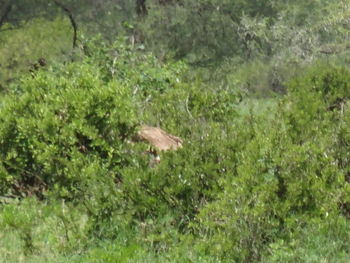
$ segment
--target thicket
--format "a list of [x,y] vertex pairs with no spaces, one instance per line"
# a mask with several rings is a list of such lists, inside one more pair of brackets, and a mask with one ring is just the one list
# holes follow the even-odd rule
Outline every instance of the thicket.
[[[70,10],[79,24],[78,46],[72,50],[72,29],[61,8],[45,1],[14,3],[0,30],[0,199],[0,261],[9,262],[318,262],[346,262],[349,256],[350,178],[348,146],[350,142],[350,72],[347,59],[348,47],[348,2],[262,1],[185,1],[147,1],[147,12],[142,15],[136,13],[134,1],[123,1],[116,5],[114,1],[62,1]],[[141,124],[158,126],[184,140],[183,148],[175,152],[162,153],[160,165],[149,167],[148,145],[129,143]],[[42,57],[46,59],[47,66],[34,68],[32,64]],[[250,92],[260,90],[265,98],[257,100],[249,96]],[[271,95],[270,91],[284,91],[284,96]]]
[[[51,220],[61,222],[60,231],[66,245],[60,248],[64,251],[77,247],[82,251],[89,242],[110,242],[117,239],[121,247],[132,246],[131,251],[154,251],[156,257],[172,254],[177,246],[191,246],[194,250],[185,250],[184,258],[205,256],[209,262],[216,260],[233,260],[237,262],[295,260],[302,258],[302,251],[293,254],[293,249],[306,242],[319,259],[343,259],[348,252],[341,244],[349,239],[346,233],[349,210],[348,156],[347,152],[349,123],[348,109],[350,74],[347,68],[321,64],[310,69],[308,73],[289,82],[287,94],[262,114],[244,112],[240,108],[247,99],[240,92],[209,87],[198,78],[194,81],[188,78],[186,64],[178,62],[163,64],[146,52],[134,50],[122,41],[117,42],[111,47],[97,48],[91,40],[89,48],[92,55],[66,65],[59,64],[22,78],[2,100],[0,116],[1,178],[1,196],[21,198],[34,195],[42,201],[27,201],[33,204],[39,202],[47,203],[47,207],[28,213],[25,204],[8,204],[2,207],[1,224],[4,231],[18,230],[26,255],[40,249],[40,239],[34,234],[38,227],[37,222]],[[128,143],[140,123],[159,125],[185,139],[184,149],[162,155],[162,162],[155,168],[149,168],[147,156],[142,153],[148,146]],[[327,244],[328,240],[322,240],[323,235],[330,235],[335,228],[342,233],[338,246],[320,254],[313,250],[313,240],[304,240],[305,228]],[[115,255],[107,250],[89,251],[87,255],[113,259]],[[52,241],[53,246],[58,247],[60,242]],[[64,210],[77,210],[77,215]],[[77,219],[78,214],[85,216]]]

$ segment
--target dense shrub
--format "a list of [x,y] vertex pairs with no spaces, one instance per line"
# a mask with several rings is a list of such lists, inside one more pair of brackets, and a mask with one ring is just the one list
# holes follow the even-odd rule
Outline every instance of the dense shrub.
[[[40,242],[34,238],[33,231],[39,231],[35,216],[41,222],[61,221],[60,235],[71,243],[67,247],[83,249],[88,240],[100,245],[86,254],[87,259],[105,258],[109,262],[115,257],[123,259],[134,257],[136,262],[146,254],[152,259],[170,261],[172,253],[178,253],[176,247],[192,247],[193,251],[175,258],[179,261],[189,258],[212,262],[230,260],[241,262],[302,260],[302,250],[292,253],[297,244],[305,244],[318,259],[328,258],[313,252],[316,243],[304,237],[310,235],[327,246],[327,241],[321,237],[325,233],[333,241],[332,229],[343,233],[348,228],[346,223],[350,213],[349,178],[349,97],[350,74],[348,69],[327,64],[316,65],[303,75],[287,83],[288,93],[277,102],[264,100],[263,105],[247,99],[235,87],[239,82],[220,81],[215,87],[209,86],[201,74],[189,74],[187,65],[182,62],[161,62],[145,50],[129,46],[123,38],[110,46],[97,39],[83,43],[85,56],[76,56],[76,62],[52,66],[23,77],[2,99],[0,106],[0,197],[23,197],[35,194],[47,203],[47,213],[53,212],[52,217],[41,214],[42,210],[27,212],[28,207],[37,202],[27,198],[18,209],[16,203],[7,205],[0,213],[0,227],[8,233],[11,229],[18,234],[26,254],[33,253]],[[146,144],[129,143],[140,123],[158,126],[184,139],[183,148],[175,152],[161,153],[161,162],[157,167],[150,168]],[[337,245],[341,247],[348,239],[344,233]],[[324,253],[339,253],[339,249],[328,247]],[[64,211],[67,207],[77,210],[69,217]],[[78,214],[83,216],[76,225]]]
[[261,120],[256,123],[255,135],[250,141],[246,141],[246,146],[238,155],[238,165],[235,173],[225,181],[223,191],[218,195],[218,199],[202,209],[198,219],[210,248],[215,248],[213,253],[235,258],[238,262],[258,260],[266,246],[278,238],[285,240],[292,237],[294,232],[306,225],[314,219],[322,221],[332,219],[342,215],[349,207],[343,203],[348,201],[348,182],[345,177],[348,172],[348,159],[347,154],[340,156],[339,152],[344,153],[344,130],[349,125],[346,121],[349,115],[347,104],[342,106],[342,109],[332,111],[329,107],[340,96],[345,104],[348,97],[349,71],[343,68],[316,66],[307,74],[289,83],[289,94],[282,99],[273,120]]
[[[194,83],[181,77],[187,68],[183,62],[162,64],[144,51],[137,51],[119,41],[113,47],[103,46],[98,48],[93,40],[87,44],[88,56],[80,61],[40,71],[23,79],[4,99],[1,110],[0,119],[3,124],[0,129],[1,163],[1,193],[22,196],[36,194],[42,198],[46,195],[59,197],[84,206],[91,219],[91,234],[100,237],[116,238],[121,228],[137,228],[149,220],[157,220],[163,216],[171,218],[168,222],[184,231],[188,231],[187,227],[202,205],[213,200],[222,187],[221,180],[229,169],[229,164],[236,161],[230,149],[237,146],[236,142],[228,140],[225,131],[234,129],[228,124],[238,116],[236,110],[241,97],[238,92],[225,88],[218,92],[207,88],[198,78]],[[135,145],[128,143],[139,123],[158,125],[185,139],[185,148],[174,153],[163,154],[161,165],[150,170],[148,156],[143,153],[148,149],[145,144]],[[157,226],[155,232],[160,231]]]
[[18,194],[23,192],[28,187],[39,187],[46,189],[61,188],[62,194],[66,195],[74,189],[75,184],[90,174],[103,174],[112,173],[114,177],[118,169],[128,162],[122,152],[123,142],[133,131],[136,120],[129,89],[116,82],[102,82],[99,68],[83,63],[73,63],[61,71],[59,75],[52,72],[39,72],[34,78],[30,77],[24,78],[19,86],[18,91],[6,97],[1,110],[1,164],[1,192],[14,191]]

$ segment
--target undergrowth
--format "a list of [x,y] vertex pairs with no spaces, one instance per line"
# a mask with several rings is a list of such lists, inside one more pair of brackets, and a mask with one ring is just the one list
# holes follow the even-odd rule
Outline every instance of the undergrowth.
[[[293,262],[345,262],[349,252],[346,245],[349,241],[349,156],[348,151],[350,124],[349,105],[350,71],[346,68],[323,63],[316,64],[286,84],[287,95],[273,99],[247,99],[245,91],[240,89],[238,82],[224,83],[215,88],[202,79],[200,74],[190,76],[186,63],[170,61],[162,63],[147,52],[134,49],[121,40],[110,46],[97,40],[86,43],[89,53],[66,64],[56,64],[22,77],[2,99],[0,111],[0,230],[0,250],[3,262]],[[175,152],[162,153],[162,162],[152,169],[144,152],[148,145],[128,143],[142,123],[159,126],[184,139],[183,148]]]

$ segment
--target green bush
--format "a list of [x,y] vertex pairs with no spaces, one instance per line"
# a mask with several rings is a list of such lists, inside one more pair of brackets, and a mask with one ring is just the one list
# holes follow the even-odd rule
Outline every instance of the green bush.
[[[87,43],[88,56],[80,61],[39,71],[34,75],[23,78],[3,100],[0,117],[3,124],[0,129],[1,165],[1,194],[23,196],[35,194],[42,198],[49,196],[61,198],[83,206],[91,223],[90,235],[100,238],[116,238],[128,228],[131,236],[150,220],[156,221],[163,217],[169,217],[168,224],[179,227],[181,233],[189,231],[188,226],[202,205],[213,200],[222,187],[221,180],[229,169],[229,164],[236,161],[230,149],[237,144],[228,140],[223,130],[233,130],[228,123],[237,117],[236,110],[240,97],[238,92],[223,88],[219,93],[207,88],[198,78],[195,83],[180,77],[187,68],[183,62],[162,64],[143,51],[133,50],[120,41],[111,47],[106,46],[97,47],[95,41]],[[148,156],[143,153],[148,149],[145,144],[134,145],[128,143],[139,123],[160,124],[162,128],[183,138],[185,142],[184,148],[174,153],[162,153],[162,164],[150,170]],[[171,242],[171,235],[159,235],[169,227],[151,224],[149,228],[161,245]]]
[[[33,233],[52,233],[46,229],[41,231],[38,222],[50,224],[60,222],[60,236],[67,246],[52,238],[51,246],[63,252],[78,248],[86,260],[122,260],[172,262],[192,261],[216,262],[228,260],[242,262],[307,260],[301,253],[309,253],[311,259],[330,259],[324,253],[329,253],[341,261],[346,257],[339,251],[348,240],[346,223],[350,213],[349,176],[350,115],[349,110],[349,69],[319,63],[302,75],[287,83],[288,93],[278,100],[246,100],[236,86],[238,82],[228,83],[224,80],[213,88],[197,74],[189,73],[187,65],[181,62],[160,63],[152,54],[125,44],[124,38],[110,46],[97,39],[84,42],[85,57],[76,57],[79,61],[51,67],[23,77],[2,99],[0,106],[0,194],[8,198],[35,195],[48,204],[26,198],[23,202],[5,205],[0,214],[0,227],[7,233],[13,231],[26,254],[47,249]],[[183,147],[175,152],[161,152],[161,163],[153,168],[149,166],[148,146],[143,143],[134,144],[130,141],[140,123],[158,126],[184,139]],[[342,233],[336,248],[331,246],[333,230]],[[321,241],[325,248],[316,254],[316,243],[311,238]],[[36,211],[27,208],[37,204],[44,204]],[[71,216],[65,212],[67,208],[75,209]],[[330,238],[321,238],[324,233]]]
[[6,193],[11,188],[14,193],[19,194],[29,191],[56,189],[60,189],[62,196],[69,196],[78,184],[90,175],[105,175],[116,176],[119,169],[128,163],[127,158],[123,152],[123,143],[134,131],[136,120],[129,89],[117,82],[102,82],[99,68],[85,63],[73,63],[57,73],[41,71],[34,78],[30,77],[22,79],[17,93],[12,93],[4,99],[0,117],[2,124],[0,128],[1,161],[1,192]]
[[266,250],[268,245],[279,239],[283,240],[291,236],[293,232],[300,229],[314,219],[324,220],[328,217],[334,218],[348,211],[349,186],[346,176],[348,169],[348,157],[338,155],[345,150],[338,140],[346,143],[342,130],[349,126],[347,120],[349,115],[347,106],[340,111],[333,111],[328,107],[334,103],[334,98],[341,97],[346,102],[348,89],[346,88],[350,83],[348,70],[343,68],[316,66],[303,77],[289,83],[288,95],[281,100],[274,118],[270,119],[263,118],[255,123],[254,135],[238,155],[237,169],[225,182],[223,191],[218,195],[218,199],[202,209],[198,218],[201,230],[209,248],[213,253],[231,257],[238,261],[256,261],[260,259],[262,251]]

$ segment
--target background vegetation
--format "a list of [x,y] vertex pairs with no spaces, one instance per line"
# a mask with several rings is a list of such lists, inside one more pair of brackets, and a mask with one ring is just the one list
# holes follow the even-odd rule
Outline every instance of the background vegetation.
[[[0,262],[347,262],[349,257],[350,227],[350,157],[348,149],[350,142],[350,83],[349,54],[350,4],[346,1],[295,1],[267,0],[263,1],[201,0],[69,1],[0,0]],[[175,152],[162,153],[160,165],[150,168],[146,144],[129,144],[141,123],[158,126],[184,139],[183,148]]]

